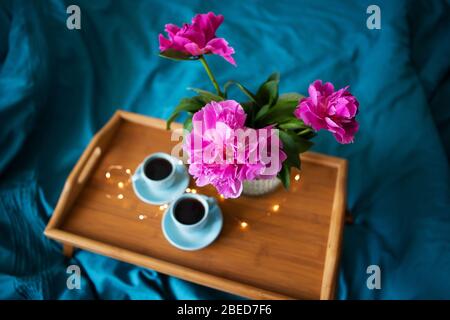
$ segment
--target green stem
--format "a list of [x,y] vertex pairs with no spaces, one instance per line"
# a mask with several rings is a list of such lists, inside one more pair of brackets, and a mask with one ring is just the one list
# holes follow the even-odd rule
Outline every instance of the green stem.
[[219,96],[223,97],[223,94],[218,83],[213,74],[206,60],[202,54],[199,58],[209,77]]
[[313,130],[311,127],[307,126],[307,127],[299,132],[298,135],[302,135],[307,134],[314,131]]

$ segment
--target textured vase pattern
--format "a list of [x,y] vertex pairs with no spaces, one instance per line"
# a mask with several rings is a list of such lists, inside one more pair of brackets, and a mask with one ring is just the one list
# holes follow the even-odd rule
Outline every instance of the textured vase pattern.
[[259,196],[270,193],[276,189],[280,186],[281,182],[277,177],[273,177],[275,178],[269,179],[244,180],[243,185],[243,195],[254,196]]

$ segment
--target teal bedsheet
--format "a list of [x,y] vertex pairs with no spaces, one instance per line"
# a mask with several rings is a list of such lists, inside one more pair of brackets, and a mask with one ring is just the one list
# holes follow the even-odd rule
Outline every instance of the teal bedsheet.
[[[186,88],[193,85],[207,89],[211,86],[199,63],[178,63],[158,58],[157,36],[167,22],[179,23],[189,20],[195,13],[211,11],[225,15],[225,22],[219,31],[235,49],[238,68],[234,68],[214,56],[209,61],[221,82],[233,78],[254,89],[258,82],[277,69],[282,75],[281,90],[306,92],[308,84],[318,78],[333,82],[338,88],[348,84],[361,103],[359,119],[361,128],[353,145],[338,146],[329,134],[319,134],[314,150],[346,158],[349,162],[348,206],[355,218],[355,224],[345,226],[344,240],[337,295],[341,299],[391,299],[450,298],[450,196],[449,183],[450,129],[450,22],[448,1],[376,1],[381,9],[381,30],[368,30],[366,9],[373,1],[358,0],[336,1],[199,1],[164,0],[146,1],[109,0],[61,1],[0,0],[0,298],[35,299],[197,299],[231,298],[230,295],[81,250],[70,260],[63,258],[59,245],[42,235],[70,170],[92,137],[118,108],[166,119],[180,98],[188,94]],[[82,12],[82,30],[66,29],[66,7],[78,3]],[[66,269],[69,264],[80,265],[82,272],[81,290],[68,290]],[[381,269],[381,290],[369,290],[366,284],[368,265],[379,265]]]

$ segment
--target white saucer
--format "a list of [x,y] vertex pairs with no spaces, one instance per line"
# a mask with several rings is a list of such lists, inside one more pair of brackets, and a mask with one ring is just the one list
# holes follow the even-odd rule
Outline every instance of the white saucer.
[[212,243],[217,238],[221,231],[223,224],[223,217],[219,206],[215,203],[214,205],[211,205],[208,219],[203,228],[197,231],[189,232],[189,234],[179,230],[174,223],[168,211],[170,208],[166,210],[161,223],[164,236],[172,245],[182,250],[191,251],[198,250],[206,247]]
[[136,170],[132,178],[133,189],[137,197],[143,202],[155,205],[160,205],[168,203],[174,200],[179,196],[184,193],[189,184],[189,176],[186,169],[184,165],[182,164],[177,165],[175,170],[175,179],[173,183],[170,187],[165,189],[149,188],[148,186],[142,178],[140,172],[142,169],[142,163]]

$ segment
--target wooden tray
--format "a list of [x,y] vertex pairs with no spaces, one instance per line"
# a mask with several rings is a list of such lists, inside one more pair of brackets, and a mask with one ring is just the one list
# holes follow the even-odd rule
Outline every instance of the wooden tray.
[[171,132],[165,130],[164,121],[118,110],[112,118],[94,137],[69,176],[52,217],[44,234],[63,243],[67,255],[74,246],[134,264],[150,268],[163,273],[242,296],[258,299],[333,299],[339,257],[344,215],[347,165],[345,160],[313,153],[302,154],[302,172],[293,172],[291,191],[281,188],[266,196],[255,198],[243,196],[237,199],[223,200],[212,187],[196,188],[192,180],[190,187],[195,192],[211,195],[217,198],[224,215],[224,226],[218,239],[207,248],[192,252],[182,251],[170,245],[164,237],[161,228],[161,218],[166,206],[154,206],[143,203],[135,196],[128,178],[146,155],[158,151],[170,152],[175,142],[171,142]]

